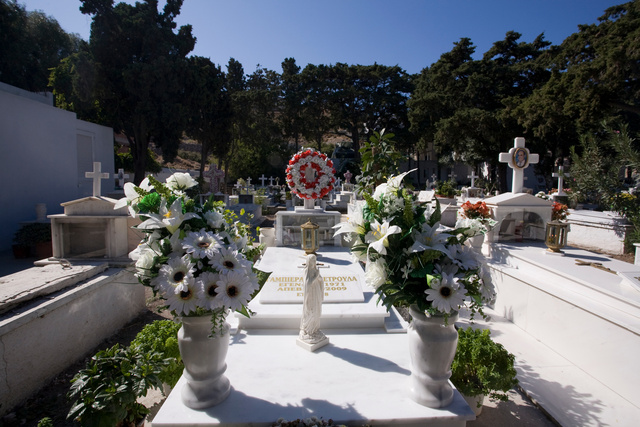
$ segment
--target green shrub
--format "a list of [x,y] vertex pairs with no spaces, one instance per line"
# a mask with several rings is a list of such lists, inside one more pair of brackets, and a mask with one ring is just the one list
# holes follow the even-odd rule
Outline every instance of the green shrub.
[[162,384],[159,375],[168,363],[159,353],[150,353],[140,352],[131,347],[123,349],[117,344],[110,348],[99,352],[91,358],[86,367],[78,372],[71,381],[72,385],[67,397],[74,402],[66,418],[77,420],[82,426],[89,427],[133,426],[145,417],[149,410],[143,405],[136,401],[138,397],[146,396],[148,390],[152,388],[160,388]]
[[162,354],[164,359],[170,359],[169,363],[158,375],[162,382],[174,387],[182,374],[184,366],[180,355],[177,337],[177,333],[182,324],[166,319],[168,320],[157,320],[145,326],[135,337],[130,346],[134,348],[139,352],[150,353],[156,352]]
[[497,400],[508,401],[507,392],[518,384],[514,365],[515,357],[500,344],[493,341],[490,336],[490,330],[458,329],[459,339],[456,354],[452,364],[452,372],[451,381],[461,393],[470,396],[484,395]]
[[37,243],[49,242],[52,240],[51,233],[51,225],[48,223],[31,223],[23,225],[14,236],[14,243],[25,246],[30,246]]
[[448,198],[454,198],[457,193],[454,181],[448,180],[450,181],[439,182],[436,187],[436,195]]

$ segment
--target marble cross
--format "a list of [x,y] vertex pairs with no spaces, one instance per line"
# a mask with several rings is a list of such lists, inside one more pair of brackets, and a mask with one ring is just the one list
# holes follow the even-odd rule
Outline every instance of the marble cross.
[[555,195],[560,196],[566,196],[566,193],[564,192],[563,185],[564,177],[568,177],[572,176],[568,173],[563,172],[563,166],[559,166],[558,168],[558,172],[551,175],[555,178],[558,178],[558,188],[556,193],[554,193]]
[[269,185],[271,186],[275,185],[273,184],[274,180],[273,176],[270,176],[269,179]]
[[472,171],[471,175],[466,176],[471,179],[471,187],[469,188],[475,188],[475,179],[476,179],[480,177],[475,174],[475,171]]
[[521,137],[516,137],[514,140],[514,147],[509,150],[509,152],[499,154],[499,162],[503,163],[507,163],[509,167],[513,169],[512,186],[512,193],[521,193],[523,189],[524,171],[529,165],[538,163],[540,155],[531,153],[525,146],[525,138]]
[[453,170],[452,170],[450,174],[447,176],[451,179],[449,180],[455,181],[455,180],[457,176]]
[[246,182],[247,184],[247,186],[251,186],[251,178],[249,178],[251,177],[247,178]]
[[218,168],[215,163],[211,163],[208,171],[204,174],[210,178],[210,192],[215,193],[219,192],[220,184],[225,175],[224,171]]
[[118,186],[122,189],[126,178],[129,178],[129,175],[124,173],[124,169],[120,168],[118,171],[117,177],[118,181]]
[[93,162],[93,172],[85,172],[85,178],[93,178],[93,197],[101,197],[101,179],[109,179],[109,173],[103,172],[101,170],[101,162]]
[[259,179],[261,182],[261,187],[265,187],[265,182],[268,178],[264,176],[264,174],[262,174],[262,175]]

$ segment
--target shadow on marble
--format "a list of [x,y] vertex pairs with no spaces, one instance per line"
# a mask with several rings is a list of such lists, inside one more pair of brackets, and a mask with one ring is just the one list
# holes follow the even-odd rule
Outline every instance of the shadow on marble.
[[409,375],[411,374],[410,370],[401,367],[392,361],[369,354],[350,349],[337,346],[333,344],[331,344],[318,351],[324,352],[357,366],[379,372],[393,372],[405,375]]
[[[288,421],[308,418],[312,416],[323,417],[323,414],[332,414],[333,422],[344,423],[364,420],[364,417],[350,404],[346,404],[342,406],[333,404],[325,400],[305,398],[300,401],[301,405],[282,405],[248,395],[232,387],[231,393],[228,399],[220,405],[204,410],[206,414],[223,425],[227,423],[234,423],[238,421],[238,416],[234,411],[222,410],[225,407],[236,407],[235,402],[242,402],[242,406],[246,408],[251,408],[252,414],[259,414],[258,419],[272,418],[275,423],[279,418],[283,418]],[[278,383],[278,387],[287,387],[287,383]],[[248,421],[250,417],[243,417]]]
[[[600,420],[599,416],[605,407],[604,403],[587,393],[581,393],[572,385],[564,386],[560,383],[543,379],[535,371],[533,367],[525,363],[516,363],[520,385],[523,389],[527,390],[532,399],[539,402],[543,407],[548,408],[548,412],[562,415],[556,417],[556,421],[561,425],[585,426],[590,425],[606,425],[606,422]],[[544,390],[544,403],[541,397],[536,390]],[[562,371],[562,366],[557,368]],[[552,407],[557,408],[555,412]]]

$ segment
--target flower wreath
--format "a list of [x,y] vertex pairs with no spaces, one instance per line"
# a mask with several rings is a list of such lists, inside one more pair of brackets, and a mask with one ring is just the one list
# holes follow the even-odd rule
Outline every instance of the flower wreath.
[[[325,154],[319,153],[312,149],[303,150],[295,154],[289,162],[286,172],[287,184],[293,193],[304,199],[316,199],[321,198],[328,194],[333,188],[335,181],[335,170],[332,162]],[[313,168],[315,171],[313,181],[307,181],[307,168]]]

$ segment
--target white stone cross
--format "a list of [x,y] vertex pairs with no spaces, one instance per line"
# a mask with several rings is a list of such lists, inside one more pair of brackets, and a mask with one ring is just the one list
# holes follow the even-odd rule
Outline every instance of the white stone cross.
[[274,179],[273,176],[270,176],[269,179],[269,185],[271,186],[275,185],[273,183]]
[[558,168],[558,172],[551,175],[555,178],[558,178],[558,187],[557,192],[553,194],[559,196],[564,196],[568,195],[563,191],[563,183],[564,177],[568,177],[572,176],[568,173],[563,172],[563,166],[559,166]]
[[120,168],[118,171],[117,177],[118,181],[118,185],[121,189],[123,187],[125,179],[130,177],[129,176],[129,175],[124,173],[124,169]]
[[509,152],[499,154],[499,162],[508,164],[513,169],[512,186],[512,193],[521,193],[523,189],[524,171],[529,165],[538,163],[539,159],[539,155],[530,153],[528,149],[525,146],[525,138],[521,137],[516,137],[514,140],[514,147],[509,150]]
[[480,177],[475,174],[475,171],[472,171],[471,175],[467,176],[467,177],[471,179],[471,187],[469,188],[475,188],[475,179],[479,178]]
[[452,170],[450,174],[448,175],[450,179],[450,180],[455,181],[455,179],[457,176],[453,170]]
[[268,178],[264,176],[264,174],[262,174],[262,175],[259,179],[261,182],[261,187],[265,187],[265,182]]
[[101,170],[101,162],[93,162],[93,172],[85,172],[85,178],[93,178],[93,197],[101,197],[101,179],[109,179],[109,173],[103,172]]
[[239,180],[238,180],[234,186],[239,195],[243,193],[241,191],[243,187]]
[[247,178],[246,182],[248,187],[249,186],[251,185],[251,178],[249,178],[251,177]]

